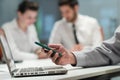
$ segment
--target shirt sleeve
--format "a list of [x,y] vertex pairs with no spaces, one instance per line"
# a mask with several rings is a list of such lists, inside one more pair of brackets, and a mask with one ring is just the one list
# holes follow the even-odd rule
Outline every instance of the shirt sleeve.
[[[13,38],[11,34],[9,29],[8,28],[4,28],[3,26],[4,33],[5,32],[8,43],[8,44],[13,55],[14,60],[17,60],[15,61],[20,60],[33,59],[37,59],[38,58],[36,54],[35,53],[31,53],[20,51],[16,44],[15,43]],[[9,27],[9,26],[8,25],[8,27]]]
[[100,45],[102,43],[103,39],[103,38],[101,30],[102,29],[98,23],[96,19],[96,21],[94,23],[93,35],[93,39],[92,42],[93,48]]
[[85,49],[94,49],[96,47],[101,45],[103,40],[103,38],[100,25],[98,24],[97,20],[93,20],[95,21],[92,23],[93,28],[92,33],[93,31],[92,35],[92,39],[91,44],[93,45],[89,46],[85,46],[84,50]]
[[55,44],[55,43],[59,44],[63,44],[60,42],[62,42],[61,35],[60,24],[57,23],[59,22],[55,23],[54,27],[51,33],[51,35],[49,41],[50,44]]
[[116,64],[120,62],[120,28],[119,26],[119,31],[115,33],[114,37],[113,37],[110,39],[106,41],[104,41],[102,45],[98,47],[93,50],[88,51],[74,52],[72,53],[75,55],[77,63],[76,66],[89,67],[99,66],[112,65]]
[[30,28],[30,33],[29,31],[30,38],[30,42],[34,53],[35,52],[37,52],[35,51],[39,49],[42,48],[34,43],[36,42],[40,42],[38,38],[37,32],[34,25],[33,24]]

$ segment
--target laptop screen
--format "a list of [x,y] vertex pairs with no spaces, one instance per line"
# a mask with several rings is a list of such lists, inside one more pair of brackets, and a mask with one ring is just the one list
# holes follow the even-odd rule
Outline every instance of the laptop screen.
[[14,70],[16,69],[16,67],[14,63],[13,57],[8,44],[7,41],[4,36],[0,35],[0,40],[2,48],[3,54],[4,57],[9,69],[10,73]]

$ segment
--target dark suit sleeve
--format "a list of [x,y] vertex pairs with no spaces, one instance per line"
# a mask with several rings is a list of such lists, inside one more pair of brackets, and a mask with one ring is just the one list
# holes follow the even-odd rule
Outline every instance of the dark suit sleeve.
[[88,51],[84,50],[80,52],[73,52],[74,56],[75,55],[77,63],[76,66],[89,67],[100,66],[111,65],[118,64],[120,61],[120,32],[116,32],[113,38],[112,38],[108,40],[103,42],[101,46],[96,48],[93,50]]

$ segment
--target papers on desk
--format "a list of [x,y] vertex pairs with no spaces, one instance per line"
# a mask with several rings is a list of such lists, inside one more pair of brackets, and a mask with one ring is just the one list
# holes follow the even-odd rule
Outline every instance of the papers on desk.
[[8,64],[0,64],[0,73],[7,72],[9,72],[7,65]]

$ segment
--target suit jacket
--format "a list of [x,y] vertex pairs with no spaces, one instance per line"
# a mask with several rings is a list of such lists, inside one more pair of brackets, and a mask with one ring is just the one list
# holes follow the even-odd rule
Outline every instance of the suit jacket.
[[87,51],[89,50],[84,50],[80,52],[79,51],[77,52],[73,52],[74,56],[75,55],[77,63],[76,66],[88,67],[99,66],[112,65],[120,63],[120,26],[119,26],[114,35],[111,39],[104,41],[101,46],[94,48],[96,49],[91,50]]

